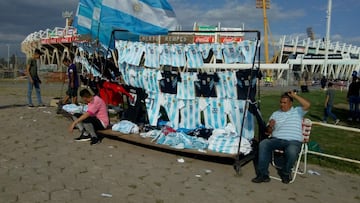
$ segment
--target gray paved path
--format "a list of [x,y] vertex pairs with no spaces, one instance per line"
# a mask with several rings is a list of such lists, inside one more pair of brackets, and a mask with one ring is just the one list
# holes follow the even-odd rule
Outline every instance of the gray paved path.
[[[251,164],[242,167],[242,177],[236,176],[232,166],[203,161],[160,152],[105,138],[102,143],[91,147],[88,142],[77,143],[72,140],[79,133],[69,134],[66,130],[70,122],[65,117],[55,114],[55,108],[41,109],[37,108],[31,109],[22,106],[24,102],[23,92],[15,92],[11,94],[3,95],[1,90],[0,97],[0,203],[21,202],[52,202],[67,203],[119,202],[220,202],[316,202],[360,202],[360,177],[325,169],[315,166],[308,168],[320,172],[320,176],[309,175],[299,176],[295,183],[286,185],[274,180],[265,184],[253,184],[250,180],[255,175]],[[186,161],[180,164],[178,158],[182,158]],[[49,102],[49,97],[44,97],[45,101]]]

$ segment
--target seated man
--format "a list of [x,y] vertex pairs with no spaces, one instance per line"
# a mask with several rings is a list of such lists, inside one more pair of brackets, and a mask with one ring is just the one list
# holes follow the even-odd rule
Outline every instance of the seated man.
[[102,130],[106,128],[109,124],[109,118],[106,104],[100,97],[91,95],[91,93],[86,89],[80,90],[80,96],[88,105],[87,111],[83,114],[74,114],[73,119],[74,119],[73,123],[69,127],[69,131],[72,132],[75,126],[82,132],[80,136],[74,140],[81,141],[87,141],[91,140],[91,145],[98,143],[100,141],[96,133],[97,130]]
[[[270,181],[268,168],[272,158],[272,154],[275,149],[280,149],[284,151],[285,159],[284,165],[278,171],[283,183],[289,183],[291,179],[291,171],[300,151],[303,140],[302,129],[302,121],[303,117],[307,112],[310,107],[310,102],[296,94],[295,92],[291,91],[282,95],[280,101],[280,109],[274,112],[271,116],[265,133],[272,136],[268,139],[262,140],[259,145],[258,160],[256,171],[256,177],[251,180],[255,183],[268,182]],[[293,107],[293,99],[295,99],[299,102],[301,106]]]

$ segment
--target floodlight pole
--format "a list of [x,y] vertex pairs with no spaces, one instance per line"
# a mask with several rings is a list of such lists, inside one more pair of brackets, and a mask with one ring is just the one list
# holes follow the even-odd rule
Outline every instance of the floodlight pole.
[[267,63],[269,62],[268,45],[268,22],[266,10],[270,8],[270,4],[269,0],[257,0],[256,4],[256,8],[262,8],[263,12],[263,16],[264,30],[264,36],[265,58],[265,62]]
[[72,16],[73,16],[73,12],[65,11],[63,12],[62,13],[62,17],[65,18],[66,22],[65,29],[66,30],[65,35],[69,34],[68,33],[69,21]]
[[328,0],[327,20],[326,32],[325,43],[325,55],[324,66],[324,70],[323,72],[325,77],[329,76],[328,75],[328,67],[327,69],[328,63],[328,56],[330,41],[330,30],[331,20],[331,16],[332,0]]
[[[268,35],[268,22],[266,10],[270,8],[270,0],[256,0],[256,8],[262,8],[263,14],[264,32],[264,49],[265,59],[265,63],[269,63],[269,52]],[[271,76],[272,72],[273,71],[267,70],[267,76]]]

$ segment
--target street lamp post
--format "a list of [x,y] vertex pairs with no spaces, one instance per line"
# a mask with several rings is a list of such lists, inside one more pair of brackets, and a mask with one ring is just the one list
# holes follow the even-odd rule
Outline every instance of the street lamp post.
[[11,45],[7,44],[7,49],[8,47],[7,52],[7,56],[8,54],[7,61],[7,67],[9,70],[10,66],[10,46]]

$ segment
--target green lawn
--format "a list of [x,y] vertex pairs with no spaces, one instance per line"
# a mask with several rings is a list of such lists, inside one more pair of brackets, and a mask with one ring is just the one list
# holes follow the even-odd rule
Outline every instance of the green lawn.
[[[360,133],[316,125],[313,126],[310,138],[311,144],[316,144],[319,146],[322,153],[333,155],[356,160],[360,160]],[[332,168],[337,170],[360,174],[360,164],[358,164],[309,154],[309,162],[315,164],[326,167]],[[311,106],[310,111],[304,116],[314,121],[321,121],[323,116],[324,102],[325,92],[321,90],[310,90],[310,93],[298,93],[303,97],[307,99],[311,102]],[[360,128],[360,122],[351,121],[347,121],[348,115],[348,104],[346,100],[346,91],[336,90],[335,103],[333,110],[333,113],[341,120],[339,125],[357,128]],[[282,92],[278,91],[267,91],[260,94],[261,103],[260,107],[264,121],[267,121],[271,113],[279,108],[279,99]],[[329,118],[327,123],[331,124],[334,122]],[[296,101],[294,105],[299,105]]]

